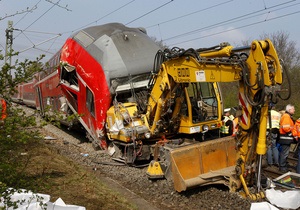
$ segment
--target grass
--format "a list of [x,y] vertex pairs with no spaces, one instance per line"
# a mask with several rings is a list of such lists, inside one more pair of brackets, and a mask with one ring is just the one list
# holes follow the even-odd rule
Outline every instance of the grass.
[[39,191],[38,193],[49,194],[51,197],[51,202],[53,202],[60,197],[67,204],[77,205],[86,207],[87,210],[112,209],[116,210],[120,209],[124,210],[129,209],[137,209],[137,208],[117,192],[115,192],[94,175],[93,171],[90,171],[59,154],[58,151],[51,147],[40,142],[39,144],[30,149],[26,154],[30,157],[30,161],[26,169],[26,174],[29,179],[34,179]]

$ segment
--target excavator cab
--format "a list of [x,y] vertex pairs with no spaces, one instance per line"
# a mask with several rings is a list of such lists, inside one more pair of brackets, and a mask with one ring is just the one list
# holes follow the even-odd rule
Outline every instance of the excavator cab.
[[190,100],[192,111],[192,122],[195,123],[203,122],[208,120],[217,119],[219,118],[218,108],[219,104],[214,90],[213,83],[190,83],[187,88],[187,92]]

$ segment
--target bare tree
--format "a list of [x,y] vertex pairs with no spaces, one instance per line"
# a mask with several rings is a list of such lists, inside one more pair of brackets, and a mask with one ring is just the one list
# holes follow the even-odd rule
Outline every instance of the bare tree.
[[168,47],[165,43],[164,44],[162,40],[159,41],[156,37],[149,37],[155,42],[156,42],[159,47],[161,47],[161,49],[167,49]]
[[287,69],[291,70],[299,66],[300,56],[298,49],[296,47],[296,42],[289,39],[289,33],[282,31],[276,31],[278,32],[270,33],[271,34],[266,33],[260,36],[262,40],[268,38],[272,41],[279,56],[284,62],[287,68]]

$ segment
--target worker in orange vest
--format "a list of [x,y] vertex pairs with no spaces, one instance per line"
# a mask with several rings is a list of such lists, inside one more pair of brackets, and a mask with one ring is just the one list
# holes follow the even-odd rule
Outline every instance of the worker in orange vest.
[[294,142],[294,137],[298,136],[297,135],[296,131],[294,129],[294,121],[292,117],[295,112],[295,108],[293,105],[289,104],[286,107],[285,113],[281,116],[280,123],[280,134],[278,142],[281,145],[282,149],[279,156],[279,166],[280,164],[279,170],[284,173],[288,171],[287,164],[287,158],[289,154],[290,149],[290,145]]
[[0,106],[1,104],[0,111],[1,114],[0,119],[0,125],[3,125],[4,123],[5,118],[6,120],[7,115],[6,108],[7,110],[7,105],[5,99],[4,99],[0,97]]
[[[300,118],[298,118],[295,123],[294,126],[294,130],[293,134],[294,132],[298,135],[295,136],[295,140],[298,142],[296,143],[299,144],[300,134]],[[299,154],[297,155],[298,159],[296,168],[296,172],[300,174],[300,150],[299,145],[297,145],[297,151],[295,151]]]

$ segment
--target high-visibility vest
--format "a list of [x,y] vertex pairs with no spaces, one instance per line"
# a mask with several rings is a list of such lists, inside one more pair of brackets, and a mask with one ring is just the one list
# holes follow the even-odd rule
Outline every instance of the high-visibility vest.
[[224,125],[230,118],[228,116],[224,116],[223,123],[224,121]]
[[232,120],[233,118],[232,114],[231,116],[227,117],[229,116],[224,116],[223,123],[223,124],[220,129],[220,132],[224,134],[229,134],[230,133],[229,128],[230,130],[230,126],[226,126],[226,122],[229,120]]
[[293,134],[296,133],[296,136],[300,137],[300,118],[296,120],[295,124],[293,129],[295,130],[292,132]]
[[[295,131],[293,128],[294,128],[294,123],[292,118],[291,118],[290,114],[286,113],[285,113],[281,116],[280,123],[280,134],[285,134]],[[293,136],[295,136],[295,133],[293,133]]]
[[[278,128],[279,130],[280,126],[280,122],[281,114],[278,112],[274,110],[271,110],[271,128]],[[270,128],[269,123],[269,118],[267,121],[267,129],[269,129]]]
[[225,124],[221,126],[220,131],[221,133],[225,134],[229,134],[229,126],[225,126]]

